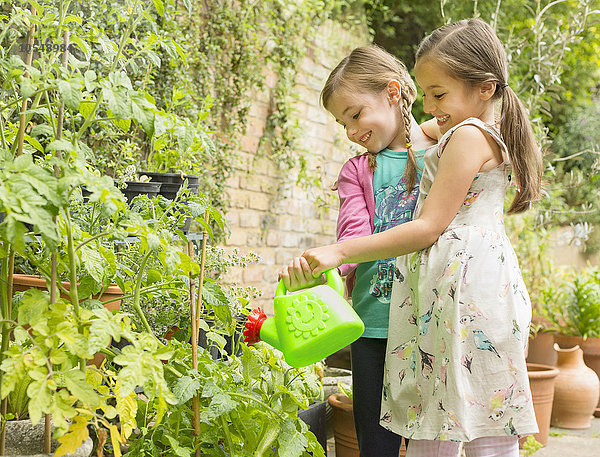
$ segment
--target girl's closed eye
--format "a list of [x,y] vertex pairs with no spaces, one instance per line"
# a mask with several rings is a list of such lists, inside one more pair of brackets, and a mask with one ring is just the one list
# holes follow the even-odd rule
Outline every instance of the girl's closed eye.
[[360,111],[358,112],[351,117],[356,120],[357,119],[358,119],[361,113]]
[[445,94],[446,93],[444,93],[435,95],[433,96],[437,99],[441,99]]

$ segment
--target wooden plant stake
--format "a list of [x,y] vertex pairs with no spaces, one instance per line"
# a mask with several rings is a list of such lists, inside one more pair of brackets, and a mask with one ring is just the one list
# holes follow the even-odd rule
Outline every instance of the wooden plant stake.
[[[192,349],[192,365],[194,370],[198,371],[198,349],[199,327],[202,305],[202,293],[204,276],[206,252],[207,232],[205,228],[202,233],[202,243],[198,290],[196,299],[195,282],[190,274],[190,307],[191,327]],[[192,399],[193,404],[194,422],[194,433],[196,437],[200,436],[201,430],[199,397],[197,392]],[[194,259],[194,245],[190,240],[187,247],[188,254],[193,261]],[[196,457],[201,457],[202,453],[198,446],[195,453]],[[205,213],[205,221],[208,225],[208,213]]]

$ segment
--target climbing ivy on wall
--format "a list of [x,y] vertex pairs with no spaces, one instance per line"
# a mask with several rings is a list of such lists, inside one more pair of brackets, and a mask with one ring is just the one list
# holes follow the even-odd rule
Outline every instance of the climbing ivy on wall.
[[202,176],[208,192],[217,206],[226,207],[224,188],[225,180],[235,165],[241,137],[247,129],[248,114],[254,95],[265,88],[265,67],[277,74],[277,80],[271,94],[270,110],[265,132],[259,153],[270,158],[281,167],[289,169],[299,166],[303,168],[304,161],[297,144],[298,132],[297,123],[293,121],[293,107],[292,96],[295,78],[301,61],[316,30],[325,20],[341,11],[344,1],[326,2],[318,0],[303,0],[296,2],[273,0],[259,1],[205,0],[191,9],[188,1],[170,0],[162,25],[170,37],[184,48],[188,65],[172,59],[169,65],[163,65],[153,78],[156,97],[165,97],[164,104],[176,105],[176,110],[193,118],[204,119],[211,128],[215,145],[214,152],[209,149],[199,159],[202,163],[193,170]]

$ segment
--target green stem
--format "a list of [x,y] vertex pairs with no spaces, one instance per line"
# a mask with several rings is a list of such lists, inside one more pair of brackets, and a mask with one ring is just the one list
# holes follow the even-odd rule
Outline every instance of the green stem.
[[[0,270],[0,302],[2,315],[1,334],[1,341],[0,364],[3,360],[5,351],[8,349],[9,339],[9,325],[8,320],[10,320],[7,290],[9,270],[8,266],[9,262],[8,256],[1,259]],[[4,372],[0,371],[0,390],[2,386],[3,374]]]
[[[69,261],[69,275],[70,287],[68,293],[75,312],[79,329],[81,330],[80,310],[77,283],[77,267],[76,256],[73,239],[71,216],[67,208],[65,211],[65,218],[67,225],[67,238],[68,242],[67,249]],[[80,369],[84,372],[86,363],[84,358],[80,358]]]
[[279,417],[280,413],[276,411],[271,407],[265,403],[249,395],[240,393],[232,392],[228,392],[224,391],[226,394],[231,396],[248,399],[253,401],[257,403],[272,413],[274,415]]
[[107,231],[93,236],[89,238],[75,247],[75,251],[79,250],[82,247],[94,240],[100,238],[109,234],[110,232],[111,231]]
[[133,307],[148,333],[154,334],[150,326],[140,305],[141,289],[141,285],[145,268],[146,265],[152,252],[153,251],[149,251],[142,260],[137,276],[136,283],[134,291]]
[[[170,284],[175,284],[179,285],[184,284],[180,281],[171,281],[173,282],[157,283],[150,285],[152,286],[147,286],[140,289],[140,295],[150,292],[162,290],[168,290],[172,287],[161,287],[164,286],[170,286]],[[107,301],[101,302],[103,306],[104,305],[117,301],[132,298],[136,295],[134,294],[127,294]]]
[[48,92],[45,92],[46,104],[47,107],[49,112],[49,118],[54,134],[55,138],[57,134],[57,128],[54,122],[54,118],[48,94]]
[[235,455],[234,452],[234,446],[229,431],[229,427],[223,415],[219,416],[219,420],[221,424],[222,431],[224,432],[224,436],[226,444],[226,446],[229,450],[229,455]]
[[[0,112],[4,111],[4,110],[13,105],[17,105],[25,100],[25,97],[21,97],[23,98],[16,99],[11,102],[7,103],[7,104],[0,107]],[[53,86],[51,87],[45,87],[41,89],[39,89],[31,94],[28,98],[46,91],[55,89],[57,88]]]

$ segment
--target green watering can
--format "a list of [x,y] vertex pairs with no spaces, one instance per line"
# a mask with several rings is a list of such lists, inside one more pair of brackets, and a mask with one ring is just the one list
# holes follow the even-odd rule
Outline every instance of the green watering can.
[[274,317],[268,319],[261,308],[254,309],[250,314],[243,333],[246,343],[253,344],[262,340],[281,351],[287,363],[294,367],[303,367],[314,363],[330,355],[358,339],[364,331],[364,325],[362,321],[343,296],[344,288],[342,279],[335,269],[326,272],[327,283],[288,294],[282,280],[277,286],[274,302]]

